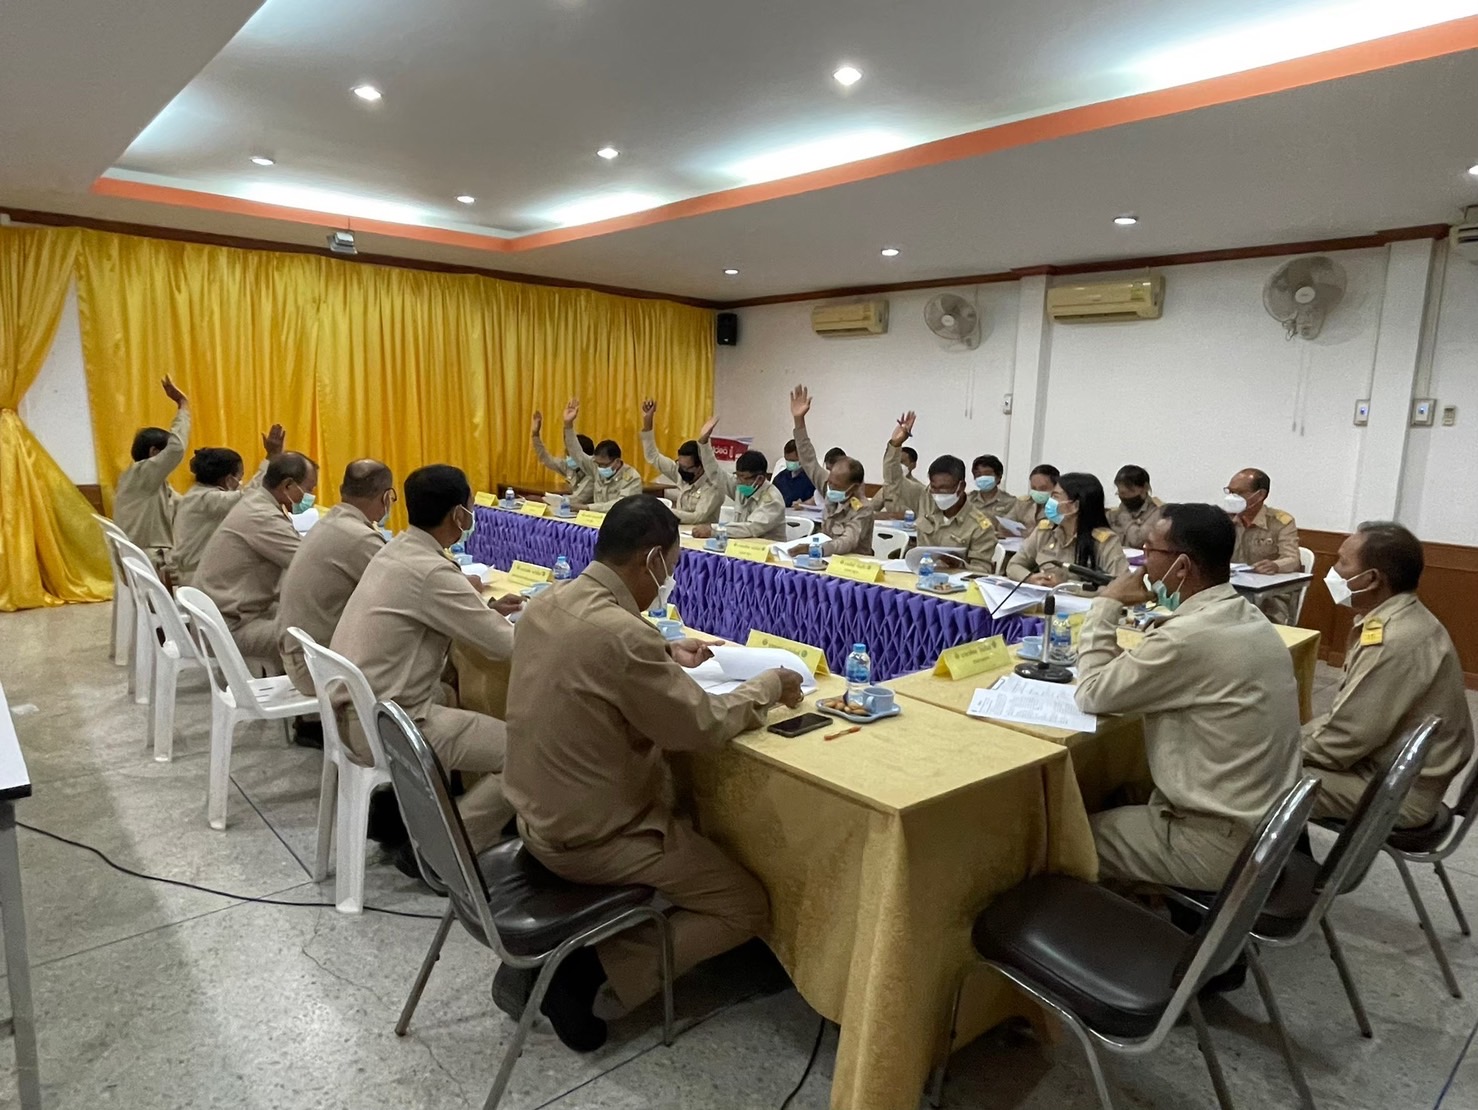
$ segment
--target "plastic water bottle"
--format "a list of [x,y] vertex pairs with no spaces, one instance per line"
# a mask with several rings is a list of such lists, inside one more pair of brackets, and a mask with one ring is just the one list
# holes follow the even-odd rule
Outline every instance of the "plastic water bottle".
[[559,512],[561,516],[567,516],[571,515],[570,505],[568,496],[562,496],[561,499]]
[[571,578],[571,567],[566,556],[561,554],[556,559],[552,569],[553,579],[556,581],[564,581]]
[[871,683],[871,663],[865,643],[855,643],[846,661],[845,672],[847,685],[845,699],[846,706],[849,711],[859,713],[863,712],[865,707],[864,692]]
[[722,522],[714,523],[713,530],[713,538],[715,542],[715,548],[719,551],[725,551],[727,546],[728,538],[727,526]]
[[819,563],[823,557],[823,542],[819,534],[813,533],[810,539],[809,548],[809,557],[813,564]]
[[466,553],[465,545],[459,541],[451,546],[449,550],[455,561],[460,565],[467,565],[474,561],[470,555]]
[[515,493],[512,487],[505,488],[504,503],[506,507],[513,507],[516,501]]
[[920,558],[917,571],[918,577],[918,584],[922,589],[933,584],[935,573],[935,562],[932,555],[926,553]]
[[904,527],[913,528],[916,524],[916,514],[911,508],[904,511],[903,521]]
[[1063,665],[1071,665],[1077,661],[1072,643],[1070,614],[1060,611],[1054,611],[1049,622],[1047,650],[1047,662]]

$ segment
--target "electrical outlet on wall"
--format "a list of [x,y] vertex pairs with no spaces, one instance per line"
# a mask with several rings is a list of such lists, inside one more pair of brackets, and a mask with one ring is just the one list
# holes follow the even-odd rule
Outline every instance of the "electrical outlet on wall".
[[1457,406],[1449,405],[1442,408],[1442,426],[1455,426],[1457,418]]
[[1353,423],[1356,426],[1367,426],[1369,422],[1370,408],[1370,399],[1357,399]]
[[1012,414],[1013,396],[1011,393],[1006,393],[1004,397],[1001,410],[1003,414],[1008,415]]
[[1410,425],[1415,426],[1429,426],[1433,424],[1436,405],[1436,400],[1432,398],[1415,398],[1412,403]]

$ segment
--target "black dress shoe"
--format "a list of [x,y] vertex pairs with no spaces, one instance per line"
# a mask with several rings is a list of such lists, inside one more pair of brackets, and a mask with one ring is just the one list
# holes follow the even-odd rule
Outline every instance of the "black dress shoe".
[[412,843],[408,838],[404,844],[388,850],[390,861],[394,867],[404,875],[417,881],[422,887],[439,897],[448,897],[448,890],[435,879],[428,866],[424,874],[419,863],[418,856]]
[[1229,993],[1241,988],[1245,983],[1248,972],[1248,964],[1244,955],[1225,971],[1210,978],[1203,986],[1198,994],[1199,998],[1204,999],[1221,994]]
[[592,948],[581,948],[572,953],[560,966],[551,982],[539,1009],[549,1019],[558,1037],[565,1046],[577,1052],[586,1053],[599,1049],[607,1039],[607,1023],[593,1015],[593,1004],[600,987],[606,980],[605,972]]
[[293,743],[297,746],[313,749],[322,750],[324,741],[321,721],[310,721],[299,718],[295,721],[293,733]]
[[491,990],[493,1001],[497,1008],[516,1021],[521,1019],[533,989],[538,973],[538,968],[519,969],[500,964],[493,980]]

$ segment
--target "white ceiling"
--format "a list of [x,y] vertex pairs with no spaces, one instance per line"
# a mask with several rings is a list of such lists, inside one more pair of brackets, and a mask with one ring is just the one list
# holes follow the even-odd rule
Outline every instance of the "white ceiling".
[[[957,0],[748,0],[746,4],[641,0],[425,0],[411,9],[392,0],[268,0],[232,39],[230,24],[249,17],[256,0],[150,0],[129,6],[136,23],[115,17],[109,0],[8,0],[20,9],[19,33],[0,36],[0,150],[0,204],[319,245],[332,216],[320,228],[92,195],[85,188],[109,163],[128,175],[236,196],[261,183],[333,190],[414,207],[417,221],[505,234],[550,228],[552,208],[606,190],[640,190],[664,202],[742,184],[733,167],[746,158],[821,137],[883,132],[909,144],[1184,79],[1209,56],[1184,52],[1171,76],[1165,53],[1175,43],[1218,41],[1211,57],[1227,68],[1238,26],[1264,47],[1271,12],[1286,20],[1366,0],[1196,3],[1162,0],[1041,0],[1033,5]],[[1463,171],[1478,159],[1478,50],[1302,89],[526,252],[496,254],[360,232],[361,250],[721,300],[1000,270],[1032,264],[1118,258],[1342,235],[1457,219],[1464,204],[1478,204],[1478,180]],[[1459,13],[1460,0],[1395,5],[1409,25]],[[829,75],[844,60],[865,71],[863,80],[846,92]],[[384,88],[381,104],[366,107],[347,91],[362,80]],[[1142,218],[1126,232],[1109,221],[1126,210]],[[592,153],[607,142],[624,152],[609,164]],[[250,165],[253,152],[278,159],[270,169]],[[450,199],[464,190],[480,198],[471,208]],[[895,260],[877,255],[885,243],[903,248]]]

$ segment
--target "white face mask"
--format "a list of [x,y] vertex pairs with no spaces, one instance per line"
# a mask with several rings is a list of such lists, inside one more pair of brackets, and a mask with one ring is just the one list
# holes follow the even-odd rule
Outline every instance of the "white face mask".
[[1240,494],[1228,493],[1221,498],[1221,506],[1228,515],[1239,515],[1247,509],[1247,502]]
[[944,494],[938,493],[932,493],[931,496],[938,507],[942,510],[947,510],[953,507],[958,501],[961,495],[958,491]]
[[1348,607],[1352,606],[1354,594],[1366,592],[1375,586],[1370,586],[1357,590],[1353,590],[1348,583],[1369,573],[1369,569],[1360,572],[1348,579],[1342,578],[1332,566],[1323,579],[1336,605]]
[[[657,595],[649,607],[649,611],[667,614],[669,598],[675,587],[675,581],[667,567],[663,553],[658,549],[654,548],[649,554],[647,560],[647,567],[649,574],[658,590]],[[650,566],[650,557],[651,553],[656,553],[663,567],[664,573],[663,579],[659,581]]]

